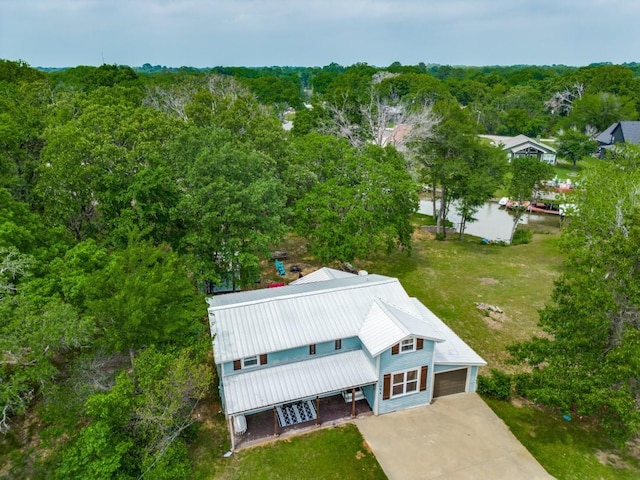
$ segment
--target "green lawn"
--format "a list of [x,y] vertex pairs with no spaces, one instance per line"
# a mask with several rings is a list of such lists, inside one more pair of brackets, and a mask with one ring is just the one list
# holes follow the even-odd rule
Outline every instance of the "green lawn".
[[[418,298],[441,318],[486,360],[490,367],[514,372],[517,368],[507,364],[506,345],[542,333],[537,325],[539,310],[549,301],[554,281],[562,270],[562,257],[558,249],[559,232],[537,233],[530,244],[506,247],[494,245],[482,245],[478,239],[436,241],[431,234],[419,230],[415,235],[412,256],[402,253],[381,255],[366,262],[353,262],[356,268],[399,278],[409,294]],[[191,451],[197,467],[196,479],[289,478],[384,478],[384,475],[354,426],[316,431],[307,435],[240,452],[227,459],[221,457],[228,447],[222,415],[218,415],[213,423],[200,431]],[[527,406],[517,407],[509,403],[488,400],[489,404],[511,429],[516,436],[552,475],[560,479],[621,478],[640,478],[640,463],[629,454],[617,450],[605,440],[601,432],[579,421],[565,422],[560,416]],[[320,267],[314,258],[305,253],[301,239],[292,238],[281,248],[290,252],[289,264],[298,263],[308,270]],[[499,306],[505,314],[487,317],[476,308],[476,301]],[[416,222],[426,223],[426,219],[416,216]]]
[[565,421],[560,414],[555,414],[530,406],[516,406],[511,403],[489,399],[484,400],[505,422],[514,434],[544,467],[550,474],[559,479],[606,479],[619,480],[640,478],[640,461],[628,454],[616,449],[604,436],[600,430],[579,420]]
[[208,476],[199,471],[198,478],[209,478],[219,480],[233,480],[319,479],[365,479],[387,479],[374,456],[368,449],[356,426],[350,423],[339,427],[325,429],[307,434],[270,443],[266,445],[236,452],[231,457],[218,459],[215,467]]

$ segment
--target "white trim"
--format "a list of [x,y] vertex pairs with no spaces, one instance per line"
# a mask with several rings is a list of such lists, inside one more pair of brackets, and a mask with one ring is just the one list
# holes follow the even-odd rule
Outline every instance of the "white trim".
[[[420,392],[421,371],[422,367],[417,367],[390,373],[390,392],[389,400],[397,398],[415,394]],[[403,393],[394,394],[394,385],[403,385]],[[407,393],[406,388],[408,382],[413,383],[415,381],[416,389],[408,392]],[[403,374],[403,379],[402,383],[394,383],[394,376]],[[416,380],[407,380],[407,374],[410,372],[416,372]]]
[[[412,337],[410,338],[404,339],[400,341],[399,348],[399,353],[401,354],[415,352],[417,347],[416,337]],[[405,345],[405,342],[412,342],[411,344],[411,348],[404,349]],[[410,344],[406,343],[407,347]]]
[[[247,357],[241,359],[242,361],[242,369],[247,369],[254,368],[258,366],[260,366],[260,355],[256,355]],[[252,363],[248,365],[246,363],[247,360],[253,360],[251,359],[255,359],[255,363]]]

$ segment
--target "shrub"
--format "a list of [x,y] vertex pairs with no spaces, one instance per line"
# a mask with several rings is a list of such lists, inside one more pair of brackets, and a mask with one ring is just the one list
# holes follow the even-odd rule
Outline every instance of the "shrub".
[[526,244],[530,243],[533,237],[533,233],[528,230],[522,230],[518,229],[514,234],[511,244],[514,245]]
[[478,376],[478,393],[500,400],[508,400],[511,396],[511,378],[508,374],[496,369],[490,369],[491,376]]

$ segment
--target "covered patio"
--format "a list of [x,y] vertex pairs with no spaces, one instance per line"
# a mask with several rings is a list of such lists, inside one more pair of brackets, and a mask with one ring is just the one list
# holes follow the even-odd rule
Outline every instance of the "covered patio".
[[292,436],[307,432],[315,429],[331,427],[350,421],[356,418],[361,418],[368,415],[372,415],[372,411],[366,400],[362,399],[347,403],[342,395],[335,395],[317,399],[314,403],[317,415],[315,419],[293,424],[288,426],[281,427],[277,417],[278,413],[275,408],[251,415],[246,415],[247,431],[241,435],[233,433],[235,449],[242,449],[258,445],[279,438]]
[[372,411],[364,396],[364,391],[377,383],[377,376],[369,361],[360,349],[339,354],[326,356],[294,363],[290,363],[228,376],[223,379],[223,396],[233,451],[239,443],[246,444],[248,440],[278,436],[296,430],[318,426],[343,419],[355,418],[357,415]]

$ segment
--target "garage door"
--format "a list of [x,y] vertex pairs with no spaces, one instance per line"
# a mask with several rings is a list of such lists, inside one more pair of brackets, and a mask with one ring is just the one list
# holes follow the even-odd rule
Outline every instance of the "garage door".
[[434,387],[434,397],[438,397],[465,392],[467,373],[467,369],[461,369],[448,372],[439,373],[435,374]]

